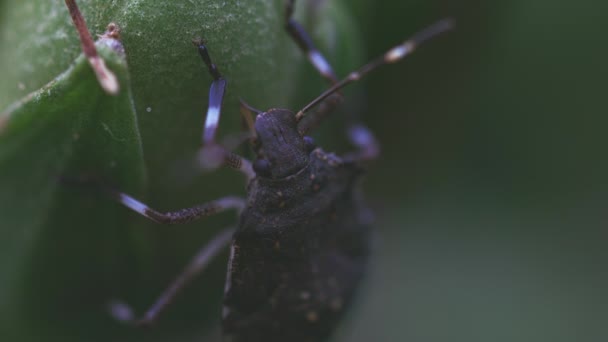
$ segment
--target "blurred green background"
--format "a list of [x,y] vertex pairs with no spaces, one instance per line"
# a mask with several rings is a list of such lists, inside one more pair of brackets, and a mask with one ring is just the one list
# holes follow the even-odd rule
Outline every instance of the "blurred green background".
[[[352,99],[344,108],[356,112],[374,130],[382,146],[382,156],[370,169],[363,187],[376,214],[377,239],[368,277],[355,306],[337,332],[335,341],[605,341],[608,306],[607,284],[608,200],[608,161],[603,152],[608,143],[605,95],[608,49],[605,43],[608,3],[589,1],[512,0],[507,2],[460,0],[355,2],[328,0],[331,20],[322,21],[315,37],[341,74],[384,51],[417,30],[445,16],[455,18],[458,29],[426,45],[404,62],[383,68],[349,91]],[[27,262],[28,309],[15,319],[11,305],[2,305],[0,335],[5,328],[10,340],[114,341],[125,340],[199,340],[216,338],[225,260],[221,258],[184,293],[153,330],[141,332],[115,324],[102,310],[103,296],[118,296],[131,302],[141,311],[149,304],[207,238],[233,219],[230,214],[178,229],[153,226],[102,198],[63,189],[62,195],[76,205],[102,206],[117,217],[103,219],[108,222],[129,222],[129,233],[121,236],[122,226],[109,226],[106,239],[119,238],[110,256],[94,256],[96,248],[87,246],[83,254],[55,253],[53,247],[98,243],[92,232],[66,226],[47,231],[35,246],[41,246]],[[186,133],[168,126],[169,136],[158,135],[167,122],[158,121],[141,128],[149,185],[139,186],[125,177],[122,182],[160,209],[183,207],[227,193],[243,191],[238,175],[218,176],[218,172],[181,183],[169,177],[188,155],[169,156],[176,151],[196,148],[198,126],[194,120]],[[298,61],[297,72],[271,74],[286,79],[272,85],[274,90],[295,82],[303,86],[285,90],[275,104],[267,93],[257,94],[249,88],[260,79],[253,76],[229,89],[233,97],[242,96],[255,106],[288,105],[299,107],[323,87],[281,31],[270,48]],[[332,149],[344,150],[338,114],[317,137]],[[184,97],[206,96],[208,77],[185,80]],[[159,100],[141,90],[148,78],[135,79],[131,68],[135,99]],[[94,208],[56,222],[87,222]],[[235,65],[224,69],[231,81],[248,72]],[[57,75],[76,57],[78,46],[72,43],[66,64],[48,76]],[[18,219],[10,225],[0,223],[2,237],[19,228]],[[201,66],[196,57],[185,62],[184,75]],[[1,265],[19,264],[12,253],[2,253]],[[167,113],[179,98],[152,107]],[[108,20],[101,15],[92,19],[99,33]],[[0,110],[21,97],[4,95]],[[137,37],[125,32],[125,45],[137,44]],[[141,119],[148,103],[134,103]],[[6,16],[0,16],[1,30],[10,30]],[[224,51],[218,51],[217,61],[230,59]],[[11,0],[0,1],[0,11],[8,8]],[[166,140],[179,139],[172,147],[163,147]],[[205,101],[190,110],[199,115]],[[281,68],[288,69],[293,65],[281,59]],[[275,13],[280,16],[280,3],[276,0]],[[231,28],[229,34],[240,34],[238,28]],[[226,133],[237,126],[227,124]],[[302,20],[308,26],[315,20]]]

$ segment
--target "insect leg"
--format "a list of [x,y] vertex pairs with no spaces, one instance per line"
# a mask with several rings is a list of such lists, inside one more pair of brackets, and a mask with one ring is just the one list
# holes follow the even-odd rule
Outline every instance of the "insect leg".
[[300,24],[292,18],[294,10],[295,0],[287,0],[285,8],[285,29],[306,56],[310,62],[324,78],[328,80],[331,85],[337,82],[337,78],[331,66],[324,57],[314,45],[311,38]]
[[158,223],[169,224],[183,224],[230,209],[235,209],[240,212],[245,206],[245,201],[243,198],[231,196],[225,197],[196,206],[175,211],[163,213],[155,210],[125,193],[109,190],[111,195],[118,201],[127,207],[140,214]]
[[197,253],[181,273],[159,297],[140,319],[135,319],[129,306],[121,302],[114,302],[110,303],[110,310],[112,315],[118,320],[126,322],[134,323],[138,325],[148,325],[152,324],[174,299],[188,284],[191,280],[203,271],[206,267],[224,248],[228,246],[232,238],[234,232],[234,228],[227,228],[219,233],[201,249]]

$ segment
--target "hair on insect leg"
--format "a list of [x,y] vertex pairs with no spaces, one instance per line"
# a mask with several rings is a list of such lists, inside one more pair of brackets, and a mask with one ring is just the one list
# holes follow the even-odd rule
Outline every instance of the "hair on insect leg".
[[174,300],[177,295],[197,276],[230,244],[235,228],[225,228],[203,247],[196,254],[185,268],[163,293],[159,296],[150,308],[143,314],[141,318],[136,318],[132,308],[127,304],[117,300],[113,300],[108,303],[108,308],[111,314],[116,320],[141,326],[148,326],[153,324],[159,316]]

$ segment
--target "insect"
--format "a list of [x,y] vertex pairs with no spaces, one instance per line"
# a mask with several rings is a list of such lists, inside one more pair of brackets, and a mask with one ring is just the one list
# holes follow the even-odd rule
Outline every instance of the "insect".
[[[443,20],[431,26],[339,81],[330,65],[313,44],[308,34],[292,17],[295,0],[288,0],[285,12],[285,28],[314,67],[332,86],[298,112],[275,108],[260,112],[242,101],[241,108],[251,134],[251,146],[257,158],[252,162],[231,152],[215,141],[227,83],[202,40],[193,41],[212,78],[200,157],[204,164],[229,167],[241,171],[247,179],[247,198],[230,196],[193,207],[165,213],[157,211],[127,194],[108,189],[112,197],[130,209],[158,223],[171,224],[185,223],[228,210],[237,210],[241,215],[236,229],[226,229],[213,238],[194,258],[190,265],[140,319],[133,321],[143,325],[153,322],[181,289],[228,245],[230,250],[225,286],[222,323],[223,338],[232,341],[321,341],[328,337],[347,308],[363,275],[369,251],[370,220],[369,212],[360,199],[357,187],[365,163],[377,157],[379,149],[373,134],[362,125],[352,125],[347,131],[356,151],[340,156],[317,148],[307,134],[343,100],[339,90],[382,65],[396,62],[408,55],[421,43],[451,28],[451,21]],[[114,314],[119,317],[124,306],[115,303]]]

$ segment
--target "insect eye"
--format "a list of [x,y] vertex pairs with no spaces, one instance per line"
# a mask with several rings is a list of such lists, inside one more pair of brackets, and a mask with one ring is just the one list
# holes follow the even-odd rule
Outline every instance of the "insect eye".
[[304,140],[306,148],[308,152],[312,152],[316,147],[316,145],[313,138],[309,136],[304,136]]
[[252,166],[257,175],[268,177],[270,176],[270,163],[268,160],[260,158],[255,160]]

